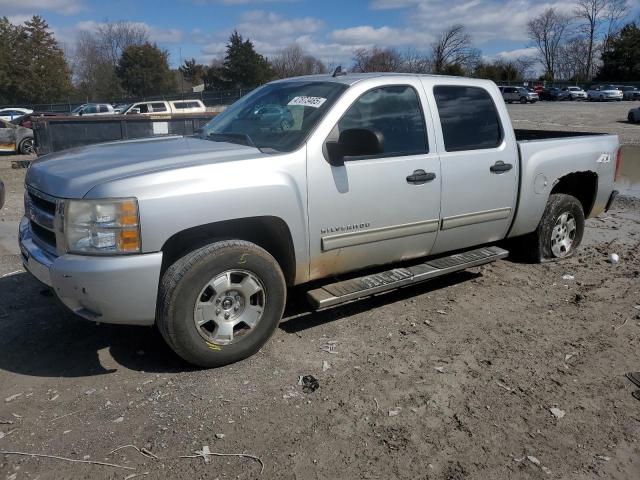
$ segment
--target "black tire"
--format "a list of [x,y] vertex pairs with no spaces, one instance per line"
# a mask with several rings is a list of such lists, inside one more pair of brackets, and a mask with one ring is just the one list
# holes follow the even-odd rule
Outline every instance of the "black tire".
[[19,146],[19,152],[22,154],[35,154],[35,142],[33,138],[26,138],[21,141],[21,142]]
[[527,102],[527,98],[523,96],[524,97],[521,97],[519,101],[520,101],[521,104],[526,104]]
[[[267,251],[250,242],[237,240],[227,240],[213,243],[191,252],[178,260],[166,270],[161,281],[158,306],[157,325],[164,339],[177,354],[189,363],[206,368],[224,366],[244,359],[256,353],[268,340],[276,329],[282,317],[286,301],[286,283],[279,264]],[[205,339],[199,332],[194,321],[194,309],[203,289],[215,276],[231,270],[240,270],[245,271],[258,278],[264,287],[264,309],[259,321],[248,333],[235,343],[221,345]]]
[[[519,246],[522,256],[528,260],[537,263],[562,259],[572,256],[581,243],[584,231],[585,215],[581,204],[575,197],[565,194],[551,194],[540,222],[536,230],[522,239]],[[554,253],[552,249],[552,235],[555,227],[561,216],[566,213],[570,214],[575,220],[575,231],[570,248],[563,255],[559,256]]]
[[635,121],[634,114],[631,112],[629,112],[627,117],[629,122],[631,123],[635,123]]

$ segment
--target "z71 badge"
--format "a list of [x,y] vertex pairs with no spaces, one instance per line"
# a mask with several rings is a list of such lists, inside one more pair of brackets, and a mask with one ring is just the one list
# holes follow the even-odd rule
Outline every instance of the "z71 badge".
[[597,161],[597,163],[610,163],[611,159],[611,155],[609,154],[601,154]]

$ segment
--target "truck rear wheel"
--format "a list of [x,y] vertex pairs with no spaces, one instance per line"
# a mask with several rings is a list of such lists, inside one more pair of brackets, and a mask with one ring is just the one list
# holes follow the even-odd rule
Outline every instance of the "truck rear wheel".
[[555,260],[572,256],[580,244],[583,236],[585,219],[584,212],[581,204],[575,197],[565,194],[551,194],[541,220],[536,231],[526,236],[523,240],[523,252],[527,258],[535,262],[541,262]]
[[286,300],[286,286],[283,274],[276,260],[266,251],[252,243],[238,240],[231,240],[212,243],[185,255],[168,268],[161,281],[157,321],[158,327],[164,339],[178,355],[188,362],[201,367],[218,367],[239,361],[256,353],[268,340],[281,320]]

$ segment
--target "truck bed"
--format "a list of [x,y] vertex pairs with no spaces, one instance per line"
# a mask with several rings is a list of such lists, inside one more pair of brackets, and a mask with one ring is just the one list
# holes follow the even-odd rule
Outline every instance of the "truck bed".
[[527,141],[544,140],[559,139],[573,137],[607,135],[606,133],[598,132],[577,132],[545,130],[515,129],[514,130],[517,141]]

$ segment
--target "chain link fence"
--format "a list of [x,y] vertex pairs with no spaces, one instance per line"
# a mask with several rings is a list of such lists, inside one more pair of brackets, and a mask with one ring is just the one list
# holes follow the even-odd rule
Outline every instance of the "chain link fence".
[[38,112],[55,112],[64,113],[69,112],[78,106],[87,103],[129,104],[143,101],[178,100],[201,100],[206,107],[213,107],[229,105],[253,90],[253,88],[240,88],[238,89],[206,91],[195,93],[189,93],[140,97],[126,98],[85,102],[68,100],[67,102],[48,103],[40,104],[12,104],[0,106],[0,108],[8,108],[12,107],[23,108],[28,108]]

